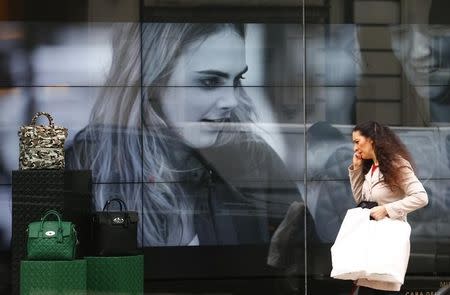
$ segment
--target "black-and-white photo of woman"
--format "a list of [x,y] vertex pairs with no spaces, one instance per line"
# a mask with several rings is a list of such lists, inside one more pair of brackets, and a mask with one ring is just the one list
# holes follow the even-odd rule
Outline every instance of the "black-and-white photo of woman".
[[97,209],[101,208],[111,196],[121,196],[127,203],[128,207],[141,213],[141,229],[139,241],[142,246],[222,245],[267,243],[293,201],[302,201],[300,193],[279,156],[255,130],[256,114],[253,102],[241,85],[248,68],[245,51],[245,25],[239,24],[147,23],[140,26],[135,24],[119,24],[114,30],[112,64],[106,81],[91,112],[89,124],[76,135],[72,146],[68,147],[66,163],[70,169],[92,169],[95,184],[94,196]]

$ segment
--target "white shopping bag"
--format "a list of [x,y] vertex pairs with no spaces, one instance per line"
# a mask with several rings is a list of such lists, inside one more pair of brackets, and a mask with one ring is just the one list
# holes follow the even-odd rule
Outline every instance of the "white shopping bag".
[[406,221],[387,218],[377,221],[371,220],[369,227],[370,238],[368,262],[366,273],[366,279],[373,280],[398,283],[403,284],[406,271],[408,265],[410,250],[410,239],[411,227]]
[[348,210],[341,226],[334,244],[331,248],[332,266],[331,277],[338,279],[349,280],[355,280],[366,275],[366,271],[369,247],[369,231],[370,209],[354,208]]
[[387,218],[378,221],[370,220],[370,209],[354,208],[348,210],[340,229],[334,245],[331,247],[332,267],[331,277],[338,279],[349,280],[354,280],[364,278],[370,280],[399,283],[403,284],[409,258],[410,250],[410,238],[411,228],[409,224],[404,221]]

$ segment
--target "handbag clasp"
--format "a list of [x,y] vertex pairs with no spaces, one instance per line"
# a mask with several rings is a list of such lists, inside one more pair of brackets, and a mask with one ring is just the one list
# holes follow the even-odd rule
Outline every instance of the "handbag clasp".
[[45,234],[46,236],[51,237],[52,237],[56,234],[55,231],[46,231]]
[[121,217],[116,217],[113,219],[113,223],[116,224],[122,224],[124,223],[124,219]]

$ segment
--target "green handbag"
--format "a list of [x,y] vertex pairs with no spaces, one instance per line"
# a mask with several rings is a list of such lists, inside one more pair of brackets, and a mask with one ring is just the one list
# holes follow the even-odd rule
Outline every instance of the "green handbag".
[[[33,222],[29,224],[27,230],[28,234],[27,245],[27,258],[30,260],[71,260],[75,259],[77,240],[75,227],[73,223],[65,221],[61,221],[61,216],[56,210],[48,210],[43,216],[40,221]],[[56,221],[45,220],[52,215],[57,217]]]

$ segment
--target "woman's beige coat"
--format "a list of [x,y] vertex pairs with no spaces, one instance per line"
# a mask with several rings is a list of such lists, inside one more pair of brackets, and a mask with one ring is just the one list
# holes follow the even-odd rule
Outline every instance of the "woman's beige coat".
[[[428,196],[423,186],[416,176],[409,162],[402,158],[400,158],[397,165],[401,172],[402,177],[399,185],[393,191],[385,184],[383,175],[377,168],[372,175],[370,170],[366,175],[362,175],[362,167],[358,169],[354,169],[352,164],[349,168],[349,174],[353,195],[357,205],[362,201],[374,201],[385,207],[389,217],[395,219],[401,219],[406,221],[406,214],[427,205],[428,201]],[[355,282],[359,285],[381,290],[399,291],[401,286],[400,284],[376,281],[371,281],[364,279],[360,279]]]

